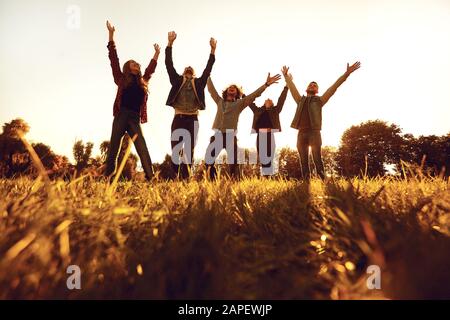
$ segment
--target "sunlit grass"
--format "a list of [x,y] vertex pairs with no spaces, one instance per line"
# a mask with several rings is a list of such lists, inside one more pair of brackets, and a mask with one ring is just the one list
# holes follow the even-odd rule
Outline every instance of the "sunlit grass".
[[[338,179],[325,182],[314,180],[309,184],[300,181],[247,179],[237,182],[221,179],[214,182],[201,181],[181,182],[118,182],[112,190],[108,183],[88,176],[71,182],[23,178],[0,181],[0,298],[173,298],[288,299],[315,298],[326,299],[428,297],[450,297],[446,284],[450,283],[450,261],[450,197],[448,181],[440,179]],[[383,291],[369,290],[365,287],[366,269],[369,264],[382,264],[383,277]],[[72,264],[80,266],[82,273],[82,290],[69,291],[66,286],[66,267]]]

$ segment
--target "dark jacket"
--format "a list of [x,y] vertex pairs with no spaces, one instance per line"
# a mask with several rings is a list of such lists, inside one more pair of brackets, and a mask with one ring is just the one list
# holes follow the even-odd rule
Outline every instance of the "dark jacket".
[[[108,54],[112,70],[114,81],[118,87],[118,88],[113,108],[113,115],[114,117],[118,115],[120,110],[121,100],[124,88],[123,81],[123,74],[121,70],[115,44],[114,41],[110,41],[107,46],[109,54]],[[144,81],[148,82],[155,71],[157,65],[157,61],[152,58],[148,66],[145,70],[143,77]],[[140,123],[147,123],[147,104],[148,94],[146,91],[144,97],[140,110]]]
[[[288,87],[284,87],[284,88],[280,96],[276,105],[268,109],[269,116],[271,120],[272,125],[271,129],[275,129],[281,132],[281,127],[279,117],[279,113],[281,112],[287,96]],[[264,111],[264,106],[259,108],[253,103],[250,106],[250,107],[254,114],[252,126],[252,133],[256,133],[256,126],[258,121],[260,117]]]
[[[184,83],[185,78],[177,73],[173,65],[172,51],[172,47],[166,47],[165,52],[165,62],[170,81],[172,85],[166,104],[166,105],[173,106],[178,94]],[[209,59],[207,65],[202,74],[201,77],[192,79],[192,84],[197,99],[200,105],[199,109],[204,110],[205,108],[205,97],[204,90],[207,83],[207,80],[210,75],[213,65],[215,61],[215,55],[210,54]]]

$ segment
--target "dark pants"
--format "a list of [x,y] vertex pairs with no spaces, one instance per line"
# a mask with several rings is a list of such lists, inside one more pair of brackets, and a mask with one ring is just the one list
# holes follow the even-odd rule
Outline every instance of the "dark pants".
[[322,142],[320,130],[313,130],[304,132],[299,131],[297,141],[297,148],[299,153],[302,171],[303,179],[310,179],[311,176],[310,171],[308,158],[309,152],[309,146],[311,146],[312,155],[315,166],[318,174],[321,179],[325,179],[324,168],[321,153],[321,148]]
[[[228,157],[227,161],[229,165],[230,169],[231,176],[234,178],[239,179],[238,153],[237,138],[235,133],[228,133],[217,131],[210,139],[210,143],[207,149],[205,158],[206,166],[206,170],[209,171],[210,179],[213,180],[215,179],[217,174],[216,169],[214,164],[216,159],[221,151],[225,148],[227,152]],[[232,150],[227,150],[227,144],[231,144],[229,145],[232,146]],[[231,162],[230,159],[230,155],[228,151],[232,151],[233,153]],[[232,142],[228,141],[232,138]]]
[[153,175],[152,163],[145,140],[143,136],[140,124],[140,114],[124,108],[122,108],[117,116],[113,119],[112,132],[106,162],[106,169],[105,174],[107,177],[116,173],[117,161],[118,154],[124,134],[127,132],[132,139],[137,133],[137,138],[134,143],[147,179],[150,180]]
[[258,131],[256,145],[257,143],[257,150],[261,165],[262,169],[261,171],[261,175],[274,175],[274,162],[273,162],[275,154],[275,137],[273,132]]
[[[194,159],[194,150],[197,140],[197,136],[199,128],[197,115],[183,115],[179,114],[175,115],[171,127],[171,136],[172,158],[172,166],[175,173],[180,177],[184,179],[189,178],[189,172],[192,167]],[[182,161],[183,154],[186,158],[186,162]],[[178,147],[174,149],[175,145]]]

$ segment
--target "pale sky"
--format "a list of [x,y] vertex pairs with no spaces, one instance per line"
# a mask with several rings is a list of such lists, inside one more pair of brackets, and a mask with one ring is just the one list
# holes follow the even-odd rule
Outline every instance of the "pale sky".
[[[0,37],[2,43],[0,53],[0,125],[18,117],[24,118],[31,127],[29,140],[47,143],[56,153],[66,155],[72,160],[72,147],[76,138],[94,142],[94,155],[99,154],[99,143],[110,138],[112,122],[112,108],[117,88],[113,81],[106,48],[108,34],[105,23],[108,18],[116,28],[115,40],[121,65],[131,58],[146,66],[153,55],[153,43],[159,43],[162,48],[156,71],[150,82],[149,109],[149,122],[142,126],[153,162],[159,162],[170,149],[170,128],[174,111],[165,104],[170,86],[164,63],[164,49],[167,43],[167,31],[175,30],[178,34],[173,50],[175,68],[180,74],[186,65],[192,65],[200,75],[209,55],[209,37],[215,37],[218,41],[212,77],[219,92],[232,82],[242,85],[246,93],[250,93],[264,83],[268,72],[279,73],[283,65],[289,65],[298,89],[303,93],[309,81],[318,81],[320,95],[345,71],[347,62],[361,61],[362,65],[339,89],[323,109],[323,145],[338,146],[342,133],[350,126],[367,120],[380,119],[396,123],[406,132],[416,135],[445,134],[450,131],[450,61],[450,0],[384,0],[380,1],[342,0],[198,1],[77,1],[34,1],[0,0]],[[206,89],[206,110],[199,114],[200,127],[196,158],[203,157],[212,132],[211,127],[217,108]],[[296,106],[290,94],[281,114],[282,132],[277,134],[277,146],[295,147],[297,131],[289,128]],[[254,147],[256,137],[250,133],[253,114],[248,107],[240,116],[238,138],[240,147]],[[267,97],[276,101],[284,85],[283,81],[267,89],[255,102],[259,107]],[[81,10],[78,28],[68,10],[72,4]]]

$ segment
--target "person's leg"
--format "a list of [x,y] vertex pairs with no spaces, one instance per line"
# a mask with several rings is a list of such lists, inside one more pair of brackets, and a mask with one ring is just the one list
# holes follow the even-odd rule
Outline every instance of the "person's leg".
[[321,154],[321,148],[322,142],[321,135],[320,131],[316,131],[312,133],[311,134],[310,142],[313,159],[317,172],[318,176],[322,179],[324,179],[325,178],[324,167]]
[[130,117],[128,121],[128,125],[127,129],[131,138],[133,138],[137,133],[137,137],[134,143],[136,150],[141,161],[141,163],[145,173],[146,179],[149,180],[153,177],[153,171],[152,164],[148,149],[141,129],[139,115],[135,117]]
[[188,143],[185,143],[184,147],[185,157],[186,155],[187,164],[182,163],[182,177],[185,179],[189,178],[190,173],[194,160],[194,149],[196,144],[198,131],[199,128],[197,116],[190,116],[186,117],[186,121],[184,122],[184,126],[189,133],[189,139]]
[[[232,162],[230,166],[230,170],[231,176],[234,179],[239,180],[240,178],[240,173],[238,161],[238,146],[236,134],[234,133],[232,136],[228,135],[226,139],[233,139],[233,153]],[[225,142],[225,146],[227,145]]]
[[262,163],[261,158],[262,158],[260,144],[261,139],[262,141],[261,134],[263,133],[258,130],[257,134],[256,145],[257,153],[258,157],[258,161],[262,169]]
[[108,177],[113,175],[116,171],[117,165],[117,159],[119,151],[121,146],[122,138],[126,131],[127,124],[126,119],[126,115],[121,112],[116,116],[114,117],[111,136],[108,150],[106,160],[106,167],[104,175]]
[[171,155],[172,163],[172,167],[177,177],[178,177],[180,173],[181,157],[179,149],[174,147],[183,142],[183,137],[180,135],[174,134],[174,131],[181,128],[182,124],[179,117],[175,115],[172,122],[171,129],[171,143],[172,157]]
[[220,133],[218,130],[210,139],[210,144],[208,145],[205,157],[206,172],[210,171],[209,172],[209,176],[211,180],[215,180],[216,178],[217,172],[214,163],[220,152],[223,149],[224,143],[221,131]]
[[297,149],[299,154],[302,172],[302,175],[303,179],[309,179],[310,177],[310,173],[308,160],[309,142],[309,133],[305,132],[301,132],[299,131],[297,139]]

